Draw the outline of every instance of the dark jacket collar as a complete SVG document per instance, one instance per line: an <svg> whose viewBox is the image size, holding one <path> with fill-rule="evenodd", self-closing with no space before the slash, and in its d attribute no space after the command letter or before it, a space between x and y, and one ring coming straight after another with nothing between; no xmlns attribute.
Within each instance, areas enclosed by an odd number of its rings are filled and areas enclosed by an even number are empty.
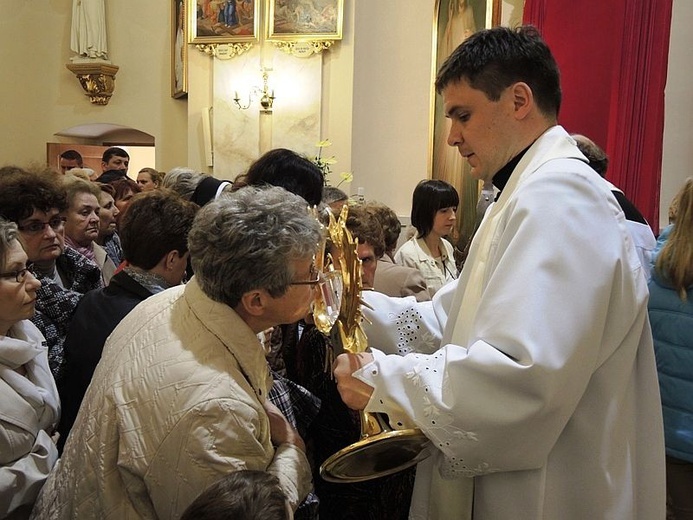
<svg viewBox="0 0 693 520"><path fill-rule="evenodd" d="M123 292L130 293L143 300L153 295L153 293L132 278L124 271L120 271L112 277L108 286L104 291L111 293Z"/></svg>

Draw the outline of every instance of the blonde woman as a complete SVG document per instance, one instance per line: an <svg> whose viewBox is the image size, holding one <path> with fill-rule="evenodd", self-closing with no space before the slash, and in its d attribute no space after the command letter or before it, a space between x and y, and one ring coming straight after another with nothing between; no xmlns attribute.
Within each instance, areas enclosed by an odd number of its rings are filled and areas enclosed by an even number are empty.
<svg viewBox="0 0 693 520"><path fill-rule="evenodd" d="M654 340L663 409L666 455L666 472L667 490L671 501L670 506L675 518L689 518L693 509L693 496L689 493L693 486L693 261L693 178L689 178L677 196L679 206L675 222L667 240L656 261L652 280L649 284L650 296L648 306Z"/></svg>
<svg viewBox="0 0 693 520"><path fill-rule="evenodd" d="M142 191L149 191L157 189L161 186L161 182L164 175L153 168L145 167L138 172L137 183L142 189Z"/></svg>

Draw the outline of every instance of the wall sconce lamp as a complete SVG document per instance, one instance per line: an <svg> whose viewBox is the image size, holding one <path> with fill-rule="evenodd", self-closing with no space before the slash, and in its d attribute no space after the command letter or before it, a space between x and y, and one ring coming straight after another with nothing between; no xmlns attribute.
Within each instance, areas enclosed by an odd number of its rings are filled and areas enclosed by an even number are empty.
<svg viewBox="0 0 693 520"><path fill-rule="evenodd" d="M268 69L262 68L263 87L261 88L257 86L251 87L248 97L247 104L242 104L238 91L235 91L233 100L239 110L246 110L251 106L253 99L259 97L260 107L260 112L265 113L271 113L275 97L274 90L270 90L268 86Z"/></svg>

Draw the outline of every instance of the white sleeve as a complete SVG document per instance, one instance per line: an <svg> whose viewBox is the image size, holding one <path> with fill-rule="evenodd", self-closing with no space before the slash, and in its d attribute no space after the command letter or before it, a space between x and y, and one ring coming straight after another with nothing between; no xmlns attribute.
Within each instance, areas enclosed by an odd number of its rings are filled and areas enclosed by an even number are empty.
<svg viewBox="0 0 693 520"><path fill-rule="evenodd" d="M369 305L363 307L364 321L364 330L368 338L368 345L387 353L404 355L413 352L431 353L439 348L450 302L457 283L453 282L437 292L432 301L419 302L412 296L402 298L390 297L374 291L363 292L363 300Z"/></svg>
<svg viewBox="0 0 693 520"><path fill-rule="evenodd" d="M384 412L396 423L414 422L462 475L540 468L575 410L596 368L619 346L605 340L605 334L616 337L633 324L631 320L639 303L628 293L629 301L618 303L619 280L628 280L633 262L624 262L624 230L616 222L620 210L605 203L588 182L566 178L559 172L553 177L524 187L526 193L509 208L504 230L499 236L490 271L466 345L447 344L432 353L395 356L374 352L375 361L353 374L375 389L366 410ZM393 323L411 316L378 300L371 303ZM389 339L399 339L411 329L405 323L403 331L389 331ZM385 340L372 332L374 348L385 344ZM423 318L427 313L421 313L420 323L431 323ZM424 303L414 308L425 309Z"/></svg>

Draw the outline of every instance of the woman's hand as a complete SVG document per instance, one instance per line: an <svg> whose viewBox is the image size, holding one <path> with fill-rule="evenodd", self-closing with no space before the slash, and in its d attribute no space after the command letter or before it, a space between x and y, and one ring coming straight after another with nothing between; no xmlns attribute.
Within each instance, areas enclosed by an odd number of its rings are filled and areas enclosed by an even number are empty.
<svg viewBox="0 0 693 520"><path fill-rule="evenodd" d="M293 444L305 453L306 450L304 442L295 428L288 421L276 405L266 399L263 405L269 419L271 439L274 445L277 446L284 443Z"/></svg>

